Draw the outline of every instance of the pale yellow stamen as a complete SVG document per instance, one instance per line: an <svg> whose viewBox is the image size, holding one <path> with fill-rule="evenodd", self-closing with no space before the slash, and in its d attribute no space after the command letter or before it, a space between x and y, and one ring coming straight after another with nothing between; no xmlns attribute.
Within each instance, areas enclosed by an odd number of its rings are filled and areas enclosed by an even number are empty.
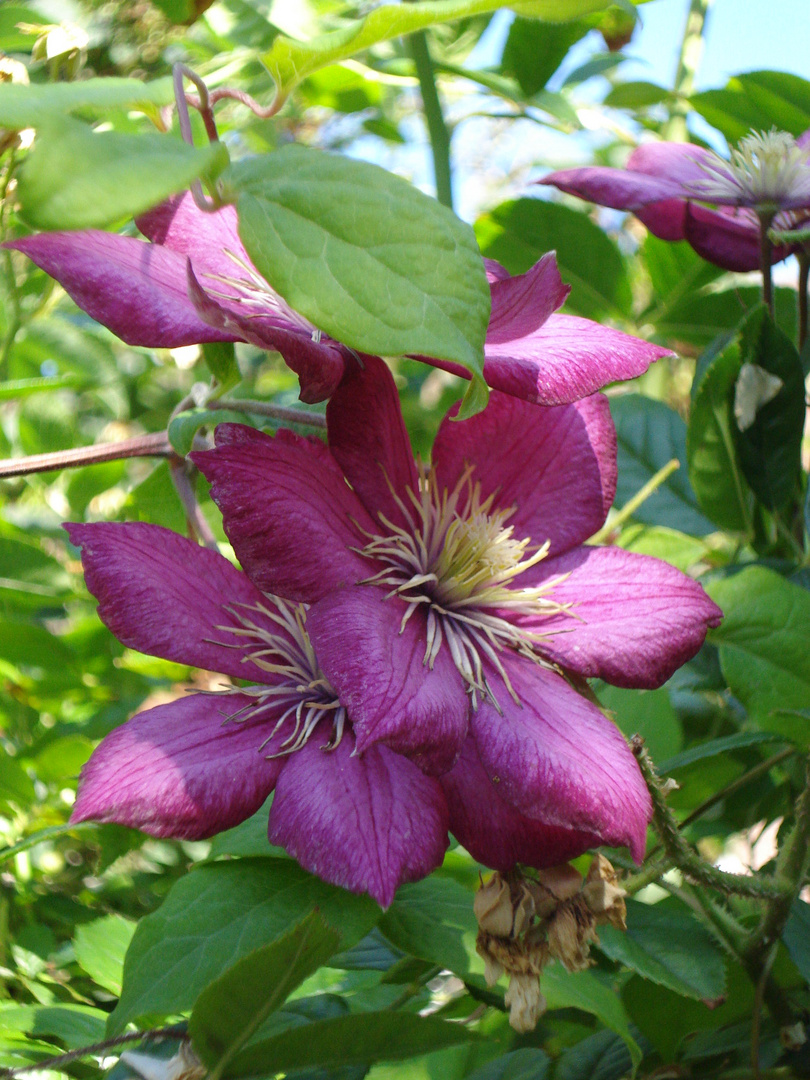
<svg viewBox="0 0 810 1080"><path fill-rule="evenodd" d="M288 755L304 746L321 720L330 719L333 725L332 737L323 749L334 749L341 741L347 718L336 692L321 671L305 625L307 604L290 605L275 596L268 596L270 604L235 604L225 609L240 625L217 625L216 629L245 640L240 645L214 641L216 645L244 650L243 662L250 662L268 674L282 676L276 685L261 684L211 693L243 695L256 700L227 717L226 721L243 722L280 707L284 709L260 749L264 748L288 720L292 720L292 730L273 757ZM275 634L267 628L265 619L278 625L282 633ZM258 622L251 612L261 617Z"/></svg>
<svg viewBox="0 0 810 1080"><path fill-rule="evenodd" d="M564 578L558 577L539 586L520 588L514 584L517 578L548 556L548 542L532 550L530 538L516 539L512 525L506 524L516 508L494 508L495 493L483 499L480 484L472 480L473 467L467 467L452 490L440 488L434 470L418 462L418 491L407 490L407 503L392 490L393 497L410 527L397 525L381 514L379 518L387 533L380 535L365 533L369 541L359 552L384 566L364 583L390 587L389 596L397 595L407 603L400 631L420 605L427 606L427 635L424 662L432 669L441 646L445 643L477 706L479 695L497 703L484 675L483 657L493 664L513 697L518 700L498 653L510 647L537 663L544 663L534 648L546 635L521 628L503 615L555 615L568 611L568 605L555 602L547 594Z"/></svg>
<svg viewBox="0 0 810 1080"><path fill-rule="evenodd" d="M731 160L727 161L717 155L699 163L706 174L706 179L692 182L691 187L697 197L710 202L732 200L741 205L752 205L765 210L776 210L785 201L796 202L810 199L810 150L798 146L793 136L788 133L773 129L768 132L754 132L742 139L736 148L731 151Z"/></svg>

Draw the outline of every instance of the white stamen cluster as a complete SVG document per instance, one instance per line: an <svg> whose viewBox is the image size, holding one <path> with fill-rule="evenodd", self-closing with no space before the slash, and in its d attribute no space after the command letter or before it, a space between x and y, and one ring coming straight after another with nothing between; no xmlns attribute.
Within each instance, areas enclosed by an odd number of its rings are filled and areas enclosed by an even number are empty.
<svg viewBox="0 0 810 1080"><path fill-rule="evenodd" d="M552 615L567 610L546 595L563 579L558 577L538 587L522 588L512 586L515 579L548 555L548 542L529 554L530 539L515 540L512 527L506 524L516 508L493 509L495 494L483 499L479 482L472 482L472 467L467 468L451 492L439 487L435 470L418 463L418 491L407 490L408 504L392 492L410 527L397 526L382 514L378 515L387 532L383 535L366 534L370 540L359 552L385 566L365 583L387 586L408 605L402 620L402 630L419 605L427 606L427 636L424 663L432 668L444 641L466 684L476 707L479 695L497 703L485 677L482 658L487 658L498 671L513 697L518 700L498 655L502 649L510 648L539 663L544 663L533 648L544 636L521 628L504 615Z"/></svg>
<svg viewBox="0 0 810 1080"><path fill-rule="evenodd" d="M321 335L308 320L292 309L258 272L248 263L228 249L224 249L224 253L238 268L235 276L206 273L201 276L229 287L237 293L220 291L211 288L207 290L211 296L227 301L238 303L257 310L247 312L246 318L278 317L310 333L319 340Z"/></svg>
<svg viewBox="0 0 810 1080"><path fill-rule="evenodd" d="M271 710L283 709L272 730L258 749L263 749L289 719L293 719L292 731L283 742L279 751L269 757L285 756L303 747L322 719L329 718L333 725L332 737L323 749L335 749L341 740L347 717L335 691L320 668L305 625L307 604L291 605L276 597L268 597L270 604L245 605L236 604L225 609L240 623L239 627L221 625L217 629L244 639L242 644L227 646L244 650L243 662L250 662L275 679L271 683L224 691L254 698L253 702L227 717L228 721L244 722ZM265 619L278 625L282 632L275 634L266 627ZM252 611L262 617L260 622L250 615Z"/></svg>
<svg viewBox="0 0 810 1080"><path fill-rule="evenodd" d="M810 149L799 147L791 134L773 129L768 132L754 132L742 139L728 161L716 155L700 163L706 174L706 180L692 181L691 188L698 198L711 202L731 202L741 205L752 205L763 210L775 211L784 203L810 202Z"/></svg>

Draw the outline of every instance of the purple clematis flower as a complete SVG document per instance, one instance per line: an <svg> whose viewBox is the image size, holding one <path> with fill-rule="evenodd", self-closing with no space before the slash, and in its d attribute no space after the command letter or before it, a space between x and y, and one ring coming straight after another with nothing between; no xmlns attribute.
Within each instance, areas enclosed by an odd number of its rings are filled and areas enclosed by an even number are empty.
<svg viewBox="0 0 810 1080"><path fill-rule="evenodd" d="M350 711L324 675L308 633L306 606L268 597L222 556L154 524L67 525L71 540L81 547L88 588L99 599L99 616L124 644L143 652L250 681L246 688L194 694L138 714L104 738L84 768L71 820L117 822L159 837L203 838L236 825L257 811L275 788L269 824L269 840L286 848L304 867L328 881L357 892L367 891L383 906L390 904L398 884L424 877L441 863L447 845L448 811L441 785L406 758L381 744L358 754ZM443 702L423 700L426 723Z"/></svg>
<svg viewBox="0 0 810 1080"><path fill-rule="evenodd" d="M773 230L795 229L805 219L810 208L810 130L796 139L782 131L745 136L727 161L710 150L690 144L664 142L639 146L630 156L626 168L588 167L555 172L539 181L598 204L633 212L654 235L666 240L686 240L703 258L731 271L749 271L760 267L760 232L763 216ZM787 244L772 249L772 261L784 260L792 251Z"/></svg>
<svg viewBox="0 0 810 1080"><path fill-rule="evenodd" d="M131 345L172 348L206 341L244 341L279 352L299 377L302 401L315 402L328 398L339 384L352 352L323 334L288 305L257 272L238 237L235 207L226 206L214 213L201 212L188 193L168 201L138 219L137 225L150 242L93 230L39 234L9 243L58 280L79 306ZM610 382L638 376L669 351L582 318L555 314L570 290L561 281L553 254L547 255L525 274L512 278L497 263L487 263L492 292L492 312L485 348L485 378L492 387L541 404L559 404L582 398ZM464 368L420 356L426 362L469 377Z"/></svg>
<svg viewBox="0 0 810 1080"><path fill-rule="evenodd" d="M329 450L319 441L281 432L275 439L242 425L219 425L216 450L192 455L209 480L234 549L249 578L264 592L310 604L306 625L324 675L349 713L358 754L384 745L438 778L448 802L451 830L476 858L500 870L519 862L547 866L597 843L626 844L641 859L651 802L634 759L618 729L573 685L595 675L621 686L657 687L696 652L722 614L699 585L664 562L612 548L582 546L604 522L616 486L616 441L607 403L599 394L567 406L540 408L495 391L485 412L461 424L444 419L428 466L413 460L392 376L381 359L369 357L351 367L328 406Z"/></svg>

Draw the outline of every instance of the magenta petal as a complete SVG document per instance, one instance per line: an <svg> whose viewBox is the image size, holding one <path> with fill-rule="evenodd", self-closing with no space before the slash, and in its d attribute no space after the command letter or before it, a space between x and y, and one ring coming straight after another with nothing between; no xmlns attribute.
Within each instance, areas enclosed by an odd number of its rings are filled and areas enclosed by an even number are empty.
<svg viewBox="0 0 810 1080"><path fill-rule="evenodd" d="M313 602L333 589L368 578L372 565L352 550L366 542L357 527L374 532L375 526L346 482L324 444L283 430L273 438L241 425L220 425L217 429L218 449L192 454L194 462L212 483L211 494L223 513L224 526L242 566L259 589L301 602Z"/></svg>
<svg viewBox="0 0 810 1080"><path fill-rule="evenodd" d="M517 705L494 672L488 676L502 711L485 701L472 716L472 729L480 759L491 781L496 784L499 796L524 815L548 825L589 833L603 843L628 846L637 862L643 857L647 826L651 813L651 802L635 759L622 734L597 708L571 688L561 676L526 659L502 655L502 661L521 704Z"/></svg>
<svg viewBox="0 0 810 1080"><path fill-rule="evenodd" d="M688 143L662 141L644 143L633 151L627 162L627 171L651 177L679 187L679 194L686 195L694 186L707 180L706 164L716 170L720 162L717 155L705 148Z"/></svg>
<svg viewBox="0 0 810 1080"><path fill-rule="evenodd" d="M653 235L667 241L679 241L685 239L686 221L686 215L690 204L683 199L677 198L671 198L659 202L651 203L635 211L636 215Z"/></svg>
<svg viewBox="0 0 810 1080"><path fill-rule="evenodd" d="M70 820L75 823L87 820L116 823L139 829L154 836L199 840L236 825L257 811L272 790L286 758L267 759L270 747L260 748L274 728L271 720L230 721L226 720L253 700L238 694L223 696L194 694L140 713L104 738L82 770L77 799Z"/></svg>
<svg viewBox="0 0 810 1080"><path fill-rule="evenodd" d="M563 191L588 201L616 209L635 210L647 204L682 195L681 185L664 177L603 166L590 166L554 172L539 180L540 184L554 186Z"/></svg>
<svg viewBox="0 0 810 1080"><path fill-rule="evenodd" d="M509 872L517 862L539 868L557 865L575 858L587 849L601 845L598 836L536 821L525 817L501 798L482 765L473 738L468 738L464 744L460 758L452 770L440 778L449 809L450 831L477 861L502 872Z"/></svg>
<svg viewBox="0 0 810 1080"><path fill-rule="evenodd" d="M227 277L234 277L239 270L239 262L251 264L238 233L238 224L235 206L228 204L213 212L205 212L198 207L189 191L170 199L137 218L136 224L141 232L152 242L187 256L206 270Z"/></svg>
<svg viewBox="0 0 810 1080"><path fill-rule="evenodd" d="M241 625L234 612L249 614L252 620L278 635L279 628L253 609L266 600L250 581L224 557L162 527L145 523L66 524L72 544L82 547L82 560L88 589L99 601L98 615L122 643L131 648L180 663L260 682L269 682L267 674L245 658L244 639L228 631Z"/></svg>
<svg viewBox="0 0 810 1080"><path fill-rule="evenodd" d="M647 370L651 363L663 357L673 355L671 351L622 332L576 316L553 314L536 331L522 338L491 345L488 337L485 347L485 378L491 387L537 404L556 405L578 400L595 392L610 382L635 378Z"/></svg>
<svg viewBox="0 0 810 1080"><path fill-rule="evenodd" d="M664 561L613 547L585 547L541 563L524 576L535 585L562 575L563 579L549 594L552 599L571 606L568 613L545 618L523 617L516 621L541 633L549 634L538 648L553 661L586 677L598 676L620 687L657 688L702 647L708 628L719 625L723 612L709 599L701 585Z"/></svg>
<svg viewBox="0 0 810 1080"><path fill-rule="evenodd" d="M263 349L277 351L299 378L301 400L308 403L316 403L329 397L337 387L344 372L344 359L340 348L329 339L322 340L313 334L312 328L303 328L278 314L254 309L246 313L242 301L224 296L214 297L206 291L195 273L198 264L196 260L186 266L188 293L199 316L205 323L239 339L249 342Z"/></svg>
<svg viewBox="0 0 810 1080"><path fill-rule="evenodd" d="M45 233L11 242L6 245L21 251L62 285L80 308L111 330L127 344L157 348L171 348L204 342L234 340L234 335L211 327L199 317L187 294L185 278L185 258L174 252L136 239L93 230L62 233Z"/></svg>
<svg viewBox="0 0 810 1080"><path fill-rule="evenodd" d="M345 379L327 406L330 449L357 494L373 518L380 512L399 527L409 523L396 499L410 507L407 491L417 492L418 484L413 455L405 426L393 377L384 361L374 356L363 356L361 366L354 362L347 370Z"/></svg>
<svg viewBox="0 0 810 1080"><path fill-rule="evenodd" d="M305 868L325 880L354 892L367 892L384 907L390 906L398 885L423 878L441 864L447 845L447 809L439 782L421 773L416 765L383 746L374 746L361 755L353 754L354 738L348 729L335 750L323 750L332 728L321 724L304 748L292 755L279 780L270 815L269 836L271 843L281 845Z"/></svg>
<svg viewBox="0 0 810 1080"><path fill-rule="evenodd" d="M354 728L358 753L380 742L415 761L427 773L441 773L452 767L468 729L469 698L448 649L440 649L432 670L424 663L426 650L426 615L418 608L402 629L400 625L408 607L397 598L386 599L385 591L364 585L331 594L308 611L307 626L321 666L348 711Z"/></svg>
<svg viewBox="0 0 810 1080"><path fill-rule="evenodd" d="M563 303L570 292L570 287L562 282L554 253L550 252L545 255L526 273L518 276L501 278L490 283L492 303L491 313L486 336L487 345L492 346L523 338L537 330Z"/></svg>
<svg viewBox="0 0 810 1080"><path fill-rule="evenodd" d="M606 398L596 394L572 405L543 408L509 395L493 392L486 410L460 424L446 417L441 425L434 445L433 460L441 484L451 490L468 464L475 466L471 481L480 483L483 497L495 493L495 508L517 508L508 521L517 539L529 536L536 545L550 540L552 552L561 553L591 536L604 522L615 493L616 473L616 437Z"/></svg>

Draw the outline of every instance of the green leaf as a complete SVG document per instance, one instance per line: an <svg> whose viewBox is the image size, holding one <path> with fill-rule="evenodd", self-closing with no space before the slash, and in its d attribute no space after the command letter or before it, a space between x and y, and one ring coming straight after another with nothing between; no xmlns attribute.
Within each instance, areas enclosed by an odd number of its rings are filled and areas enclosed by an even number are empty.
<svg viewBox="0 0 810 1080"><path fill-rule="evenodd" d="M205 362L212 375L217 381L221 392L231 388L240 381L241 375L237 361L233 342L208 342L201 345Z"/></svg>
<svg viewBox="0 0 810 1080"><path fill-rule="evenodd" d="M77 960L81 967L101 986L115 994L120 994L125 955L135 932L136 923L117 915L113 914L78 927L74 939L74 948Z"/></svg>
<svg viewBox="0 0 810 1080"><path fill-rule="evenodd" d="M135 135L112 131L95 133L88 125L65 115L56 121L50 119L40 126L34 148L25 161L20 174L18 192L24 218L40 229L69 229L102 228L147 210L200 178L214 179L228 163L227 151L222 143L214 143L202 148L192 147L173 138L155 133Z"/></svg>
<svg viewBox="0 0 810 1080"><path fill-rule="evenodd" d="M525 95L531 97L543 88L565 58L570 48L590 30L585 22L568 22L557 24L544 23L538 20L517 16L511 24L501 60L502 73L515 77Z"/></svg>
<svg viewBox="0 0 810 1080"><path fill-rule="evenodd" d="M462 365L473 378L459 417L470 416L485 406L488 393L483 378L483 347L490 311L490 290L472 229L451 212L405 181L374 165L299 146L287 146L272 154L243 161L231 168L225 182L237 207L240 237L260 274L296 310L329 335L358 351L386 355L423 354Z"/></svg>
<svg viewBox="0 0 810 1080"><path fill-rule="evenodd" d="M691 916L686 908L676 902L666 901L650 906L628 898L627 905L627 932L622 932L608 925L599 929L599 949L611 959L622 964L641 975L680 994L698 999L716 999L723 994L725 986L725 967L723 957L710 934Z"/></svg>
<svg viewBox="0 0 810 1080"><path fill-rule="evenodd" d="M647 526L635 524L624 527L616 542L618 546L627 550L649 555L669 562L684 572L689 572L691 568L705 559L710 550L704 541L672 529L656 526Z"/></svg>
<svg viewBox="0 0 810 1080"><path fill-rule="evenodd" d="M725 578L707 583L707 591L724 611L724 620L716 630L710 631L710 639L720 646L720 662L729 686L759 728L781 734L803 746L810 742L810 728L800 716L784 714L784 710L801 710L810 700L810 650L806 647L810 622L810 592L786 580L773 571L755 565Z"/></svg>
<svg viewBox="0 0 810 1080"><path fill-rule="evenodd" d="M340 931L342 948L349 948L362 938L380 918L380 908L367 896L352 895L309 874L290 859L248 858L236 861L203 865L174 883L161 908L140 920L126 959L123 993L108 1027L111 1035L121 1032L128 1021L146 1013L173 1013L191 1008L203 989L236 961L253 950L276 940L293 928L316 906L328 924Z"/></svg>
<svg viewBox="0 0 810 1080"><path fill-rule="evenodd" d="M189 1033L198 1056L209 1067L212 1080L226 1074L237 1053L265 1021L303 980L319 969L339 947L340 934L326 923L317 911L312 911L301 923L279 939L248 954L207 987L197 1000L189 1022Z"/></svg>
<svg viewBox="0 0 810 1080"><path fill-rule="evenodd" d="M651 312L645 313L642 318L653 322L661 339L688 342L702 348L709 346L719 334L735 330L745 313L761 303L761 290L755 286L736 286L732 289L717 290L706 288L696 293L685 280L685 292ZM796 301L795 290L778 286L774 291L774 303L777 323L788 335L796 335Z"/></svg>
<svg viewBox="0 0 810 1080"><path fill-rule="evenodd" d="M19 606L38 608L48 605L53 606L72 594L71 579L59 563L36 545L9 537L0 537L0 599L7 599Z"/></svg>
<svg viewBox="0 0 810 1080"><path fill-rule="evenodd" d="M555 963L544 970L540 980L540 988L547 1001L549 1010L575 1008L593 1014L604 1026L622 1038L628 1049L635 1068L643 1056L637 1043L630 1033L629 1024L621 999L592 973L587 970L569 974L561 965Z"/></svg>
<svg viewBox="0 0 810 1080"><path fill-rule="evenodd" d="M682 746L683 735L680 721L671 704L668 692L664 687L654 690L631 690L605 685L596 687L601 704L613 713L616 724L626 736L641 735L654 761L658 761L676 754Z"/></svg>
<svg viewBox="0 0 810 1080"><path fill-rule="evenodd" d="M26 6L6 0L0 7L0 50L6 53L19 52L28 52L35 39L29 34L24 33L18 28L20 24L31 26L45 24L48 20L41 14ZM0 101L2 101L4 88L0 88Z"/></svg>
<svg viewBox="0 0 810 1080"><path fill-rule="evenodd" d="M35 794L33 783L19 763L4 752L0 759L0 800L6 804L10 802L20 808L26 808L34 802Z"/></svg>
<svg viewBox="0 0 810 1080"><path fill-rule="evenodd" d="M691 747L657 764L660 773L668 773L700 761L722 755L726 756L735 750L744 749L757 745L784 741L776 735L754 731L740 733L711 740Z"/></svg>
<svg viewBox="0 0 810 1080"><path fill-rule="evenodd" d="M191 452L196 434L203 426L214 426L220 423L227 422L246 423L245 414L217 409L197 408L180 413L171 419L167 433L173 448L183 458Z"/></svg>
<svg viewBox="0 0 810 1080"><path fill-rule="evenodd" d="M477 1041L480 1037L462 1026L432 1017L421 1017L398 1011L351 1015L322 1020L289 1029L275 1036L248 1046L229 1064L223 1075L227 1077L253 1076L317 1066L328 1068L337 1068L358 1064L406 1059L445 1048Z"/></svg>
<svg viewBox="0 0 810 1080"><path fill-rule="evenodd" d="M742 364L739 346L734 342L712 358L695 390L687 433L687 452L690 479L701 509L718 525L725 529L746 532L751 528L751 494L738 462L735 445L735 422L733 414L733 392Z"/></svg>
<svg viewBox="0 0 810 1080"><path fill-rule="evenodd" d="M107 1014L102 1010L88 1006L75 1004L45 1005L19 1005L2 1003L0 1007L0 1032L23 1032L33 1036L53 1036L65 1042L70 1050L98 1042L104 1039Z"/></svg>
<svg viewBox="0 0 810 1080"><path fill-rule="evenodd" d="M308 42L296 41L282 34L276 37L270 49L260 57L276 83L277 103L281 103L302 79L321 68L343 61L380 42L407 35L434 25L490 12L509 6L519 14L551 21L565 21L609 7L605 0L524 0L520 2L500 0L424 0L406 5L383 5L373 10L363 18L350 22L342 28L322 35Z"/></svg>
<svg viewBox="0 0 810 1080"><path fill-rule="evenodd" d="M649 232L642 243L641 252L644 266L650 278L654 294L650 305L639 318L639 322L650 322L657 326L665 323L674 308L717 279L725 271L700 257L686 241L677 242L663 241ZM739 319L739 308L734 323ZM716 335L716 329L709 339Z"/></svg>
<svg viewBox="0 0 810 1080"><path fill-rule="evenodd" d="M454 880L434 875L419 882L402 886L398 891L394 901L379 923L380 930L401 951L434 963L465 979L483 974L484 964L474 949L478 928L473 911L473 894Z"/></svg>
<svg viewBox="0 0 810 1080"><path fill-rule="evenodd" d="M563 1052L555 1069L554 1080L623 1080L632 1070L632 1061L624 1042L610 1031L603 1030L583 1039Z"/></svg>
<svg viewBox="0 0 810 1080"><path fill-rule="evenodd" d="M764 306L751 313L742 327L741 336L743 366L736 382L734 404L736 443L741 469L759 501L770 510L784 510L797 492L801 468L801 447L805 416L804 379L799 355L791 341L773 322ZM775 381L768 387L768 375Z"/></svg>
<svg viewBox="0 0 810 1080"><path fill-rule="evenodd" d="M80 388L87 380L83 379L76 374L69 374L59 377L46 377L14 380L0 383L0 401L16 401L40 393L55 390Z"/></svg>
<svg viewBox="0 0 810 1080"><path fill-rule="evenodd" d="M545 1080L551 1065L551 1058L542 1050L530 1047L526 1047L502 1055L484 1065L468 1075L467 1080Z"/></svg>
<svg viewBox="0 0 810 1080"><path fill-rule="evenodd" d="M618 444L618 476L615 506L622 507L662 468L674 457L681 462L681 468L670 475L632 515L636 520L649 524L666 526L697 536L703 536L715 530L711 522L701 513L686 471L686 425L679 415L665 404L643 396L634 394L610 398L611 414L616 425Z"/></svg>
<svg viewBox="0 0 810 1080"><path fill-rule="evenodd" d="M560 204L533 199L521 199L502 204L476 221L475 230L483 254L500 262L513 274L524 273L545 253L554 249L563 280L572 285L572 291L566 303L566 311L594 318L629 316L632 298L626 263L614 242L584 213Z"/></svg>
<svg viewBox="0 0 810 1080"><path fill-rule="evenodd" d="M782 939L793 962L807 983L810 984L810 904L797 899L792 906L790 916L782 932ZM0 1024L2 1021L2 1014L0 1014Z"/></svg>
<svg viewBox="0 0 810 1080"><path fill-rule="evenodd" d="M647 81L632 81L614 86L604 99L603 104L612 108L637 109L642 109L658 104L670 98L671 94L670 90Z"/></svg>
<svg viewBox="0 0 810 1080"><path fill-rule="evenodd" d="M795 136L802 134L810 125L810 82L795 75L783 72L765 70L733 76L723 89L706 91L693 95L690 100L693 107L711 124L720 130L730 142L736 142L752 130L766 131L773 127L789 132Z"/></svg>
<svg viewBox="0 0 810 1080"><path fill-rule="evenodd" d="M132 78L105 77L73 82L59 82L33 85L5 84L0 88L0 126L12 129L20 129L64 122L63 114L89 108L100 110L118 108L150 110L170 104L174 99L172 79L167 77L148 83Z"/></svg>

